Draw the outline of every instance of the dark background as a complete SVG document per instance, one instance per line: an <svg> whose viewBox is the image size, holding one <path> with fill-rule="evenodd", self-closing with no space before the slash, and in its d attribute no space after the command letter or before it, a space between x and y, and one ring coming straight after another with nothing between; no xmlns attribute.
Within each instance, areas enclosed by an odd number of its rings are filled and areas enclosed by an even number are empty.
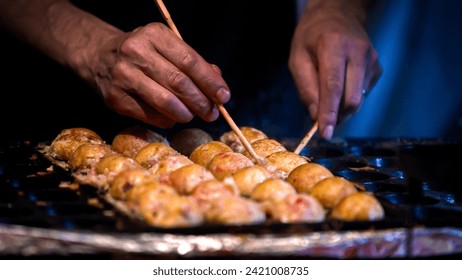
<svg viewBox="0 0 462 280"><path fill-rule="evenodd" d="M376 0L372 8L367 27L383 67L383 75L366 100L358 113L336 129L334 137L395 137L462 139L462 93L460 82L462 75L462 16L462 0L407 0ZM259 1L166 0L164 2L184 39L210 62L219 65L232 91L232 99L225 106L238 125L249 125L263 130L272 137L301 138L312 125L305 108L299 103L293 83L287 69L287 61L291 38L295 24L295 8L292 1ZM98 95L71 72L5 32L0 30L0 60L2 65L0 114L3 129L1 143L19 140L51 140L61 129L78 126L92 128L108 141L120 130L138 122L114 113L103 104ZM75 4L126 31L154 21L164 21L152 0L123 1L108 1L75 0ZM157 130L164 135L189 126L204 128L215 137L231 128L220 118L210 125L198 119L187 125L177 125L171 130Z"/></svg>

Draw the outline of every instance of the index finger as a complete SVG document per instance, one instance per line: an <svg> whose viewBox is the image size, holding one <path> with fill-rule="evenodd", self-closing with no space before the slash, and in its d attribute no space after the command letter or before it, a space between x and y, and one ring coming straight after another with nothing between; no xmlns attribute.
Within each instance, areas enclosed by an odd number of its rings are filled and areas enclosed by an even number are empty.
<svg viewBox="0 0 462 280"><path fill-rule="evenodd" d="M318 119L321 134L323 138L328 139L332 137L334 128L337 122L339 108L344 90L346 61L345 55L337 49L333 49L332 47L327 46L319 51L319 66L320 88Z"/></svg>

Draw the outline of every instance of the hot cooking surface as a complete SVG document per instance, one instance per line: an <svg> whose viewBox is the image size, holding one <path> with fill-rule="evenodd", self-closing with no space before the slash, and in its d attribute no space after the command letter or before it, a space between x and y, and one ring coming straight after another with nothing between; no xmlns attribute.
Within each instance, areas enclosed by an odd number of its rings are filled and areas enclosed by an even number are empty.
<svg viewBox="0 0 462 280"><path fill-rule="evenodd" d="M321 223L305 224L280 224L269 222L263 225L234 226L206 225L184 229L167 229L155 228L129 218L120 213L100 196L92 186L77 186L72 184L73 180L69 173L53 165L36 150L37 143L17 143L0 149L0 223L8 225L20 225L50 229L81 230L100 233L109 233L113 232L130 233L150 232L188 234L221 233L293 233L335 230L359 230L422 226L429 227L449 226L454 227L462 227L462 188L458 182L458 172L462 171L461 161L455 157L462 152L462 144L432 141L393 139L351 139L347 140L328 142L314 140L303 150L302 154L327 167L335 174L362 184L366 190L373 192L383 205L386 213L386 219L376 222L344 222L329 220ZM290 149L294 142L289 140L281 140Z"/></svg>

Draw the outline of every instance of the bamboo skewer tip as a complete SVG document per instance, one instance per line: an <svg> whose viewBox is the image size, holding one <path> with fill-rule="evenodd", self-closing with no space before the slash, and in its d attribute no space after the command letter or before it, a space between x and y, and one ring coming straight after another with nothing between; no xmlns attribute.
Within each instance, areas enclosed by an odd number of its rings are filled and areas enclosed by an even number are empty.
<svg viewBox="0 0 462 280"><path fill-rule="evenodd" d="M294 153L299 154L308 143L314 135L318 129L318 121L317 122L316 120L311 128L301 141L294 151Z"/></svg>

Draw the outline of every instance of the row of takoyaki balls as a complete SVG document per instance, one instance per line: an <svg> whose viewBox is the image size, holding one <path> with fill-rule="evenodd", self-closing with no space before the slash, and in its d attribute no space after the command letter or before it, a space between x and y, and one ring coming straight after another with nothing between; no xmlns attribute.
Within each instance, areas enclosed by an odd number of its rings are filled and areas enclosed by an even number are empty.
<svg viewBox="0 0 462 280"><path fill-rule="evenodd" d="M358 190L353 182L334 175L326 168L288 150L276 140L268 138L262 131L249 127L241 127L242 131L258 155L265 159L265 166L259 165L244 148L233 132L224 133L219 140L214 140L204 131L197 129L188 129L168 139L140 125L125 129L115 136L111 144L107 144L96 132L85 128L71 128L62 130L47 148L48 155L59 161L65 162L78 183L95 186L112 202L141 218L151 225L159 227L180 227L201 225L205 222L238 225L263 223L268 220L285 223L306 222L321 222L327 217L350 221L366 221L382 219L384 215L383 208L373 195Z"/></svg>

